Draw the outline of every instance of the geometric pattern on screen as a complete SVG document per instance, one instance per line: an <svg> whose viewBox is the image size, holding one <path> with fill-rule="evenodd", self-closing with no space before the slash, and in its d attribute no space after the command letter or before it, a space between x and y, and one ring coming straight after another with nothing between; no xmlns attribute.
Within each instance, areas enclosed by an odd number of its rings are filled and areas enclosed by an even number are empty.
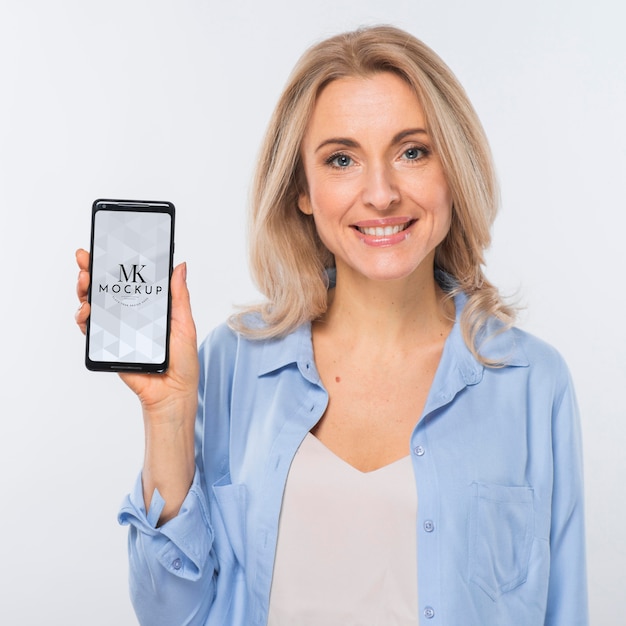
<svg viewBox="0 0 626 626"><path fill-rule="evenodd" d="M96 212L94 226L92 293L89 358L94 361L107 361L131 363L162 363L165 358L167 320L171 219L168 213L153 213L138 211L111 211L103 209Z"/></svg>

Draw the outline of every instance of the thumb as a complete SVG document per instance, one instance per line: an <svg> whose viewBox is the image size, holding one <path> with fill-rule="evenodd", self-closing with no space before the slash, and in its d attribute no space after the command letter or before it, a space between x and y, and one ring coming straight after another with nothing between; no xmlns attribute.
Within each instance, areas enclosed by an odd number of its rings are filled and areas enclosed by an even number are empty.
<svg viewBox="0 0 626 626"><path fill-rule="evenodd" d="M174 268L170 281L172 300L172 318L184 324L193 323L190 301L190 297L186 282L187 272L187 264L184 262Z"/></svg>

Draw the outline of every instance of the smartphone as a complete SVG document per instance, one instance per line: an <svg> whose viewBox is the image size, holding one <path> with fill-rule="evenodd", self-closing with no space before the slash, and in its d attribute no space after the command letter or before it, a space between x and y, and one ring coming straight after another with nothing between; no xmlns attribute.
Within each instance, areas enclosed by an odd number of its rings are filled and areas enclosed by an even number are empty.
<svg viewBox="0 0 626 626"><path fill-rule="evenodd" d="M170 281L173 265L175 207L171 202L98 199L92 205L89 303L91 310L87 325L85 362L88 369L98 371L164 372L168 368L171 296Z"/></svg>

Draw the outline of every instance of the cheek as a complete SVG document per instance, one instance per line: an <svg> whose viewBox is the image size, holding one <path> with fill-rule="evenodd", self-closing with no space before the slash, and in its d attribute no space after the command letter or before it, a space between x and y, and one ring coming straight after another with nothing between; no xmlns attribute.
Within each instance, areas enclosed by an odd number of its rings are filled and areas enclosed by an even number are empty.
<svg viewBox="0 0 626 626"><path fill-rule="evenodd" d="M450 229L452 220L452 211L451 200L448 196L442 199L442 204L439 210L438 221L439 223L438 234L439 244L446 237Z"/></svg>
<svg viewBox="0 0 626 626"><path fill-rule="evenodd" d="M452 203L452 194L443 175L439 175L430 180L424 187L424 196L427 200L429 206L449 223L451 219Z"/></svg>
<svg viewBox="0 0 626 626"><path fill-rule="evenodd" d="M309 188L309 201L317 233L323 243L332 254L337 254L337 243L349 220L345 217L351 204L349 195L330 184L319 184Z"/></svg>
<svg viewBox="0 0 626 626"><path fill-rule="evenodd" d="M355 185L344 179L340 182L331 178L313 175L309 179L309 195L311 207L314 215L325 218L338 217L354 203L355 195Z"/></svg>
<svg viewBox="0 0 626 626"><path fill-rule="evenodd" d="M433 239L439 244L446 236L450 229L452 218L452 194L443 175L436 175L428 178L428 180L423 180L419 190L414 194L414 200L421 205L425 212L424 218L431 222Z"/></svg>
<svg viewBox="0 0 626 626"><path fill-rule="evenodd" d="M447 189L441 191L438 203L438 220L439 224L438 233L438 245L447 237L451 227L453 210L451 193Z"/></svg>

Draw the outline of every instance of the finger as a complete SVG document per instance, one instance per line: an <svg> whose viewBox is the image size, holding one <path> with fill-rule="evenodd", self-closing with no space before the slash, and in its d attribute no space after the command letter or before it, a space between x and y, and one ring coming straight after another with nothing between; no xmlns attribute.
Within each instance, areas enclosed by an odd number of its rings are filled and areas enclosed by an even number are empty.
<svg viewBox="0 0 626 626"><path fill-rule="evenodd" d="M88 271L89 267L89 252L81 248L80 248L75 252L76 260L78 265L81 270Z"/></svg>
<svg viewBox="0 0 626 626"><path fill-rule="evenodd" d="M81 303L87 300L90 277L88 271L84 270L80 270L77 281L76 290L77 295Z"/></svg>
<svg viewBox="0 0 626 626"><path fill-rule="evenodd" d="M85 301L82 301L78 309L75 314L75 320L81 331L84 335L86 332L87 320L89 316L90 310L89 304Z"/></svg>
<svg viewBox="0 0 626 626"><path fill-rule="evenodd" d="M80 269L76 289L78 298L81 303L87 300L87 296L90 280L89 271L89 253L80 247L75 254L77 263Z"/></svg>
<svg viewBox="0 0 626 626"><path fill-rule="evenodd" d="M195 328L191 311L190 298L186 282L187 270L186 263L181 263L174 269L171 279L172 307L172 318L187 326Z"/></svg>

